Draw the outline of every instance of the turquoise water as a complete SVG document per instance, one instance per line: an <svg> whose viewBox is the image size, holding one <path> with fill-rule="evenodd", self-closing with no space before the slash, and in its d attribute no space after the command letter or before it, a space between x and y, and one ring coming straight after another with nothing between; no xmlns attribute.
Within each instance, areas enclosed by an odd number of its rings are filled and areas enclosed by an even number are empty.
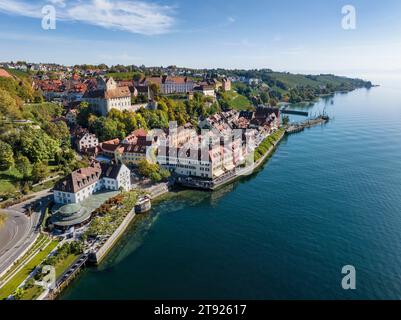
<svg viewBox="0 0 401 320"><path fill-rule="evenodd" d="M178 298L237 299L401 299L401 88L390 86L367 90L363 89L322 100L309 110L326 110L334 119L329 123L286 138L272 158L259 173L213 194L192 191L181 193L156 205L153 211L128 233L100 268L86 271L64 294L63 299L174 299ZM344 265L354 265L357 272L357 291L344 291L341 287L341 270Z"/></svg>

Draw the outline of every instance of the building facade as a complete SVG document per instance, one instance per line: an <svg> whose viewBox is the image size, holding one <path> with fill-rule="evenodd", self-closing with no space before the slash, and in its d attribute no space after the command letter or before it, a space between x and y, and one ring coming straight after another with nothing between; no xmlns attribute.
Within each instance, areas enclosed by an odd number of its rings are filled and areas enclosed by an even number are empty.
<svg viewBox="0 0 401 320"><path fill-rule="evenodd" d="M82 100L88 103L95 111L99 113L103 116L106 116L112 109L116 109L120 111L129 110L131 106L131 92L129 87L125 86L119 87L112 77L107 80L100 78L97 83L97 87L96 90L90 90L86 92L82 98Z"/></svg>
<svg viewBox="0 0 401 320"><path fill-rule="evenodd" d="M194 87L196 83L191 79L187 77L179 77L163 76L158 77L151 77L145 78L140 81L138 85L143 87L144 86L150 86L151 84L155 84L160 87L160 92L163 94L176 94L193 92Z"/></svg>
<svg viewBox="0 0 401 320"><path fill-rule="evenodd" d="M94 134L89 133L85 133L84 135L77 140L77 147L79 152L84 152L88 150L89 149L95 148L99 145L99 141L96 135Z"/></svg>
<svg viewBox="0 0 401 320"><path fill-rule="evenodd" d="M116 191L122 189L128 192L131 188L130 171L124 164L105 164L94 163L90 167L77 170L73 172L55 185L54 190L54 202L58 204L66 204L79 203L90 197L92 195L103 190L114 190Z"/></svg>

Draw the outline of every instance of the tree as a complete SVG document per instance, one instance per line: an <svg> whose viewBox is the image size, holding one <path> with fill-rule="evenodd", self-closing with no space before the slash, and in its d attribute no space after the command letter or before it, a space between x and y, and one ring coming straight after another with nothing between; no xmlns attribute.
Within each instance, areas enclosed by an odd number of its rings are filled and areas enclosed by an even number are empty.
<svg viewBox="0 0 401 320"><path fill-rule="evenodd" d="M165 181L170 177L170 173L169 171L162 168L157 164L152 163L148 162L145 158L138 163L138 170L141 175L145 177L149 178L154 182L158 182Z"/></svg>
<svg viewBox="0 0 401 320"><path fill-rule="evenodd" d="M0 89L0 116L3 117L9 117L13 119L21 117L21 113L16 101L13 97L8 91L1 88Z"/></svg>
<svg viewBox="0 0 401 320"><path fill-rule="evenodd" d="M31 165L29 160L26 156L20 155L19 155L15 161L15 166L17 169L22 175L24 180L29 176Z"/></svg>
<svg viewBox="0 0 401 320"><path fill-rule="evenodd" d="M21 192L25 195L29 194L30 190L30 184L26 181L22 183L21 188Z"/></svg>
<svg viewBox="0 0 401 320"><path fill-rule="evenodd" d="M2 141L0 141L0 170L2 170L2 171L10 169L14 164L14 160L13 156L14 156L12 147L8 144Z"/></svg>
<svg viewBox="0 0 401 320"><path fill-rule="evenodd" d="M59 142L49 137L44 131L40 130L26 129L21 133L20 138L20 145L22 153L33 163L45 161L53 160L60 148Z"/></svg>
<svg viewBox="0 0 401 320"><path fill-rule="evenodd" d="M67 125L66 122L62 121L58 121L54 123L50 122L46 124L45 129L46 133L51 137L60 141L60 144L67 145L65 144L70 145L70 133Z"/></svg>
<svg viewBox="0 0 401 320"><path fill-rule="evenodd" d="M20 300L24 294L26 292L22 289L24 288L17 288L13 295L13 296L15 300Z"/></svg>
<svg viewBox="0 0 401 320"><path fill-rule="evenodd" d="M43 180L48 177L49 174L49 170L46 164L39 162L40 163L35 163L32 170L32 178L35 183L37 183Z"/></svg>
<svg viewBox="0 0 401 320"><path fill-rule="evenodd" d="M273 107L277 106L278 102L277 99L273 98L269 99L269 104Z"/></svg>
<svg viewBox="0 0 401 320"><path fill-rule="evenodd" d="M152 97L157 97L160 93L160 86L158 84L152 83L151 83L149 87Z"/></svg>
<svg viewBox="0 0 401 320"><path fill-rule="evenodd" d="M262 92L260 95L260 97L263 103L266 104L269 102L269 98L270 98L268 93L266 92Z"/></svg>
<svg viewBox="0 0 401 320"><path fill-rule="evenodd" d="M146 159L143 159L138 162L138 170L141 175L145 177L150 177L151 174L158 171L158 167L157 164L153 164L148 162Z"/></svg>
<svg viewBox="0 0 401 320"><path fill-rule="evenodd" d="M78 124L84 127L87 127L88 125L88 120L91 113L91 111L88 103L84 102L82 102L78 108L77 121Z"/></svg>
<svg viewBox="0 0 401 320"><path fill-rule="evenodd" d="M166 170L168 169L160 168L159 172L161 177L161 180L166 181L171 175L170 171Z"/></svg>

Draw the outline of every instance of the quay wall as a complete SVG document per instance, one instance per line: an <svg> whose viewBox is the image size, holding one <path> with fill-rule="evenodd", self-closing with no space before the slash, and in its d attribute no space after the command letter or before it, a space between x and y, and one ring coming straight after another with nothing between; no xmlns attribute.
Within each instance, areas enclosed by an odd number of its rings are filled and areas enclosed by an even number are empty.
<svg viewBox="0 0 401 320"><path fill-rule="evenodd" d="M135 206L128 214L120 225L114 232L101 248L95 253L95 257L96 259L95 263L98 264L104 259L107 254L112 248L117 241L123 234L136 215L135 212Z"/></svg>

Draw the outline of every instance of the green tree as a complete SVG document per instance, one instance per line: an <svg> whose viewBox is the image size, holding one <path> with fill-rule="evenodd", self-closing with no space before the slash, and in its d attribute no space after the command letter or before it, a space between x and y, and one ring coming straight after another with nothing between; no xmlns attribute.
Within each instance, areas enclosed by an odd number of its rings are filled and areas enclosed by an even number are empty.
<svg viewBox="0 0 401 320"><path fill-rule="evenodd" d="M0 116L3 117L8 117L13 119L17 119L21 118L21 113L16 100L13 97L7 90L0 88Z"/></svg>
<svg viewBox="0 0 401 320"><path fill-rule="evenodd" d="M149 87L151 94L153 97L157 97L160 93L160 86L158 84L152 83Z"/></svg>
<svg viewBox="0 0 401 320"><path fill-rule="evenodd" d="M49 174L49 170L46 164L39 162L40 163L35 163L32 170L32 178L35 183L37 183L47 178Z"/></svg>
<svg viewBox="0 0 401 320"><path fill-rule="evenodd" d="M56 122L51 122L47 123L44 129L49 136L60 141L60 143L69 145L70 137L70 133L67 125L66 122L62 121L58 121Z"/></svg>
<svg viewBox="0 0 401 320"><path fill-rule="evenodd" d="M148 162L145 158L138 163L138 172L143 176L149 178L154 182L159 182L167 180L170 176L170 172L169 171L162 168L157 164L152 163Z"/></svg>
<svg viewBox="0 0 401 320"><path fill-rule="evenodd" d="M84 127L88 127L88 120L91 113L91 111L88 103L84 102L82 102L78 108L77 121L78 124Z"/></svg>
<svg viewBox="0 0 401 320"><path fill-rule="evenodd" d="M266 104L269 102L269 98L270 98L268 93L267 92L263 92L260 94L260 98L263 103Z"/></svg>
<svg viewBox="0 0 401 320"><path fill-rule="evenodd" d="M44 131L40 130L26 129L21 133L20 138L20 145L22 153L29 158L30 161L34 163L39 162L53 160L60 148L59 142L49 137Z"/></svg>
<svg viewBox="0 0 401 320"><path fill-rule="evenodd" d="M29 160L26 156L20 155L16 158L15 162L15 166L17 169L22 175L24 180L28 177L30 173L31 165Z"/></svg>
<svg viewBox="0 0 401 320"><path fill-rule="evenodd" d="M13 295L13 296L15 300L20 300L24 294L26 292L22 289L24 288L17 288Z"/></svg>
<svg viewBox="0 0 401 320"><path fill-rule="evenodd" d="M13 166L14 164L14 156L12 147L8 144L2 141L0 141L0 170L7 170Z"/></svg>

